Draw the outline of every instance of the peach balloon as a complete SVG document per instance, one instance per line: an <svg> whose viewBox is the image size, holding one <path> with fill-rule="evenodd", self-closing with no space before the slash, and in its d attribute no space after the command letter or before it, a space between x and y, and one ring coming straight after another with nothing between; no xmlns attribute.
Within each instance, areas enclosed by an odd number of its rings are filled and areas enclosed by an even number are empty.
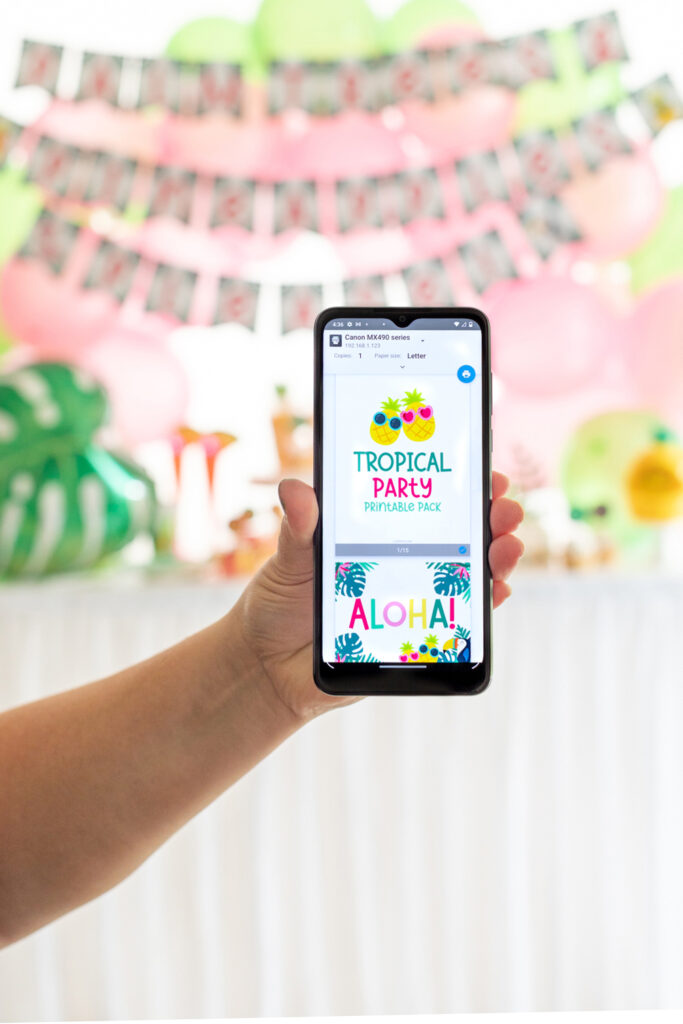
<svg viewBox="0 0 683 1024"><path fill-rule="evenodd" d="M575 177L560 193L584 238L583 247L591 256L603 259L612 258L631 252L647 237L663 212L666 193L652 159L645 150L631 155L610 158L597 172L586 172Z"/></svg>

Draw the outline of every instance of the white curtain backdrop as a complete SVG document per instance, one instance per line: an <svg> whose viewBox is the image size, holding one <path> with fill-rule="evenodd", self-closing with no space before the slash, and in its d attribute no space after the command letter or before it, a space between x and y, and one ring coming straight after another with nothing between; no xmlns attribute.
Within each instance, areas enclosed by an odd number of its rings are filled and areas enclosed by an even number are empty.
<svg viewBox="0 0 683 1024"><path fill-rule="evenodd" d="M375 699L327 716L306 728L156 853L134 876L100 899L0 954L0 1020L33 1020L670 1007L683 1005L683 677L679 640L683 621L683 580L656 578L518 576L513 600L495 616L495 675L488 693L476 698ZM65 582L1 588L0 699L4 707L84 682L152 653L222 614L235 597L231 586L165 588Z"/></svg>

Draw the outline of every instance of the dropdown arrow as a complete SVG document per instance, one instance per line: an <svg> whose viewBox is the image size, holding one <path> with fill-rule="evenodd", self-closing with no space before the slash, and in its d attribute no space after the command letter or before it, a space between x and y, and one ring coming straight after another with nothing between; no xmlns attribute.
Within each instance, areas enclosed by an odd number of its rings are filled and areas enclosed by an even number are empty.
<svg viewBox="0 0 683 1024"><path fill-rule="evenodd" d="M405 364L401 365L400 364L400 368L405 368Z"/></svg>

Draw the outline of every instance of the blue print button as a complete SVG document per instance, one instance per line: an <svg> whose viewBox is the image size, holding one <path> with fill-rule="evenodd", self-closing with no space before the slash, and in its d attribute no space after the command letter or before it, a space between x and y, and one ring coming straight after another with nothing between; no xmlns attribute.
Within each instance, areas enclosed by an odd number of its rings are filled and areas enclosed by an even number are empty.
<svg viewBox="0 0 683 1024"><path fill-rule="evenodd" d="M459 380L464 383L469 383L473 381L475 377L475 371L473 367L467 364L464 364L458 369L457 374Z"/></svg>

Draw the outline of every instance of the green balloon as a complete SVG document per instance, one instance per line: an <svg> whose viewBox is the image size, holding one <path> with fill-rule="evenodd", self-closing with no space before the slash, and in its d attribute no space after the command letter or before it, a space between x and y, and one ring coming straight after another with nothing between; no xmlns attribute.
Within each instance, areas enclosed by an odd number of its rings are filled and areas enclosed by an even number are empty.
<svg viewBox="0 0 683 1024"><path fill-rule="evenodd" d="M665 210L653 231L642 246L629 257L628 262L631 268L631 288L634 293L638 293L666 279L683 273L683 246L680 241L683 237L683 185L669 192Z"/></svg>
<svg viewBox="0 0 683 1024"><path fill-rule="evenodd" d="M251 29L249 25L223 17L205 17L191 21L176 31L165 48L165 55L173 60L190 63L217 62L246 64L252 56Z"/></svg>
<svg viewBox="0 0 683 1024"><path fill-rule="evenodd" d="M0 267L6 263L22 245L28 236L43 206L43 197L40 189L36 186L25 182L23 172L15 168L8 167L0 170Z"/></svg>
<svg viewBox="0 0 683 1024"><path fill-rule="evenodd" d="M570 29L550 33L550 42L555 62L557 76L556 80L539 80L530 83L519 90L516 122L514 128L515 134L538 129L560 128L589 111L617 103L627 95L620 81L620 65L608 62L588 73L585 69L574 32Z"/></svg>
<svg viewBox="0 0 683 1024"><path fill-rule="evenodd" d="M635 519L630 510L626 485L627 475L634 461L661 436L666 427L657 416L644 411L624 410L602 414L587 421L577 429L568 444L562 461L561 478L573 518L585 522L609 536L622 552L638 556L650 556L654 551L658 532Z"/></svg>
<svg viewBox="0 0 683 1024"><path fill-rule="evenodd" d="M321 6L320 0L263 0L254 23L254 44L258 56L264 64L277 60L333 61L349 57L368 57L380 53L380 28L377 20L365 0L328 0Z"/></svg>
<svg viewBox="0 0 683 1024"><path fill-rule="evenodd" d="M91 566L128 543L140 530L153 528L155 505L153 485L144 472L130 462L99 447L92 438L107 417L107 399L101 387L81 372L64 364L44 363L18 369L0 378L0 518L4 524L0 540L0 575L36 577L52 572Z"/></svg>
<svg viewBox="0 0 683 1024"><path fill-rule="evenodd" d="M420 38L432 30L444 25L463 24L479 26L479 20L471 9L459 0L407 0L385 24L382 34L385 48L391 52L401 52L415 46Z"/></svg>

